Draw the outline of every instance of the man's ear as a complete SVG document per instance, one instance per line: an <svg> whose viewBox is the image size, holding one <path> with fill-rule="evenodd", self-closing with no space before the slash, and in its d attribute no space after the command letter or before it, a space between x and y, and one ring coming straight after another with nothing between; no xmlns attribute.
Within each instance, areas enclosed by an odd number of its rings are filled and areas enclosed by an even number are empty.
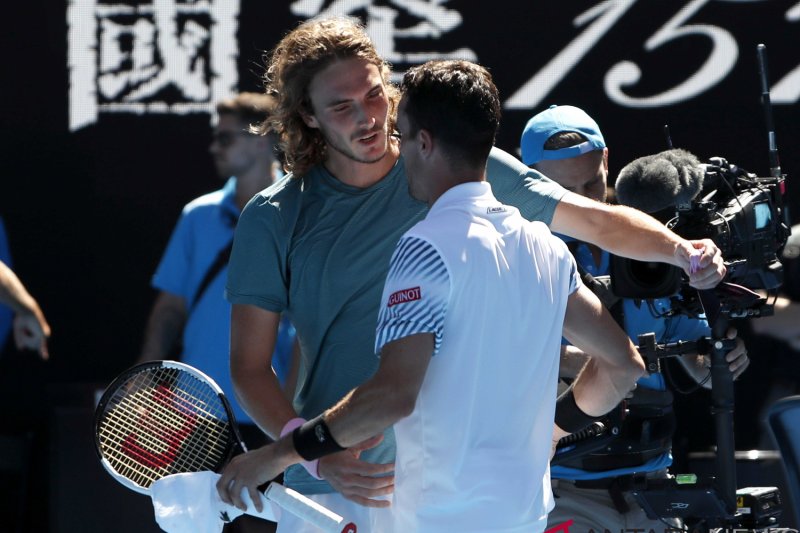
<svg viewBox="0 0 800 533"><path fill-rule="evenodd" d="M309 113L303 110L300 110L299 113L302 119L307 126L314 129L319 129L319 124L315 116L315 115Z"/></svg>
<svg viewBox="0 0 800 533"><path fill-rule="evenodd" d="M430 156L432 154L434 146L434 140L432 136L428 130L424 129L420 129L417 136L417 144L419 148L420 154L426 157Z"/></svg>

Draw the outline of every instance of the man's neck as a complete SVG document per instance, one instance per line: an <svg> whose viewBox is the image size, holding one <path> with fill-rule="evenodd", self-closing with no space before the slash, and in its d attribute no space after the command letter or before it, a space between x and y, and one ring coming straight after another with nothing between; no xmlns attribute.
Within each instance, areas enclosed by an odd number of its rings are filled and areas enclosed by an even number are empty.
<svg viewBox="0 0 800 533"><path fill-rule="evenodd" d="M241 211L248 201L256 194L270 185L275 181L275 171L271 163L264 165L256 165L247 172L242 175L236 176L236 183L235 202Z"/></svg>
<svg viewBox="0 0 800 533"><path fill-rule="evenodd" d="M367 188L382 180L393 168L399 158L399 149L391 142L386 152L380 160L369 163L358 162L340 153L329 148L327 157L323 164L327 171L344 184L360 188Z"/></svg>
<svg viewBox="0 0 800 533"><path fill-rule="evenodd" d="M480 183L486 180L477 178L475 179L456 179L449 181L447 185L433 191L427 202L429 208L431 208L438 199L448 191L453 188L460 185L467 183Z"/></svg>

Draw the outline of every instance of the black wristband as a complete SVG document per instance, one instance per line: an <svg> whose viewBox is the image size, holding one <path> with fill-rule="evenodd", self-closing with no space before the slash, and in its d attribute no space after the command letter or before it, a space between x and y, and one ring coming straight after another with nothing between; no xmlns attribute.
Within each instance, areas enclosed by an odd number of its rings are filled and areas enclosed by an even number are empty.
<svg viewBox="0 0 800 533"><path fill-rule="evenodd" d="M587 427L593 423L603 418L602 416L598 417L589 416L580 409L577 405L572 387L557 399L555 413L555 423L562 429L570 433L575 433Z"/></svg>
<svg viewBox="0 0 800 533"><path fill-rule="evenodd" d="M293 444L297 453L307 461L312 461L326 455L341 451L345 449L336 442L322 416L322 414L314 419L310 420L294 430L292 434Z"/></svg>

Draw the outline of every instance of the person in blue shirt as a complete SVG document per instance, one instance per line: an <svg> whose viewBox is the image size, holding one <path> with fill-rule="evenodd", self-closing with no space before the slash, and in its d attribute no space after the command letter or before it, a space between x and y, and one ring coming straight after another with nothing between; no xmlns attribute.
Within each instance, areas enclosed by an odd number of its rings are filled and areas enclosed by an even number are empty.
<svg viewBox="0 0 800 533"><path fill-rule="evenodd" d="M266 94L244 92L216 104L218 119L209 149L220 177L227 180L222 188L194 199L184 207L152 281L153 287L159 291L147 322L142 350L138 362L171 358L177 354L177 358L209 375L221 388L230 402L243 439L248 448L257 448L270 440L256 424L237 401L229 370L230 332L230 304L224 299L224 287L234 230L243 207L255 194L277 181L282 174L276 155L274 135L251 134L250 127L265 121L273 111L274 100ZM295 329L285 316L280 322L276 343L270 363L283 386L291 387L290 368L295 347ZM236 532L274 531L273 523L251 517L244 517L227 527L225 531Z"/></svg>
<svg viewBox="0 0 800 533"><path fill-rule="evenodd" d="M637 388L628 400L628 412L618 436L601 449L581 454L563 463L554 464L551 469L556 505L548 518L548 528L573 520L569 531L578 532L643 528L660 532L665 526L663 521L649 519L630 493L625 491L626 483L633 474L664 477L672 461L671 444L674 422L672 411L672 395L662 374L653 373L640 379ZM529 120L521 137L521 156L523 162L575 193L602 202L607 201L608 148L596 122L581 109L571 106L552 106ZM657 342L692 341L711 335L706 320L670 313L671 303L669 297L649 300L621 299L612 306L611 311L635 343L640 334L654 332ZM585 272L594 277L609 275L610 254L597 246L566 237L562 237ZM562 349L560 377L569 380L577 375L590 355L566 344ZM678 358L693 380L709 386L709 358L701 354L691 354ZM750 364L742 341L737 339L736 347L727 355L730 370L736 378ZM735 338L736 332L731 329L727 335Z"/></svg>
<svg viewBox="0 0 800 533"><path fill-rule="evenodd" d="M242 208L258 192L275 182L281 174L273 136L252 134L249 130L251 125L263 123L272 111L273 100L269 95L256 93L240 93L236 97L217 103L218 120L209 149L220 177L227 180L222 188L193 200L184 207L153 279L153 287L159 291L149 317L139 362L169 358L178 350L180 360L201 370L217 382L229 398L246 443L251 446L263 445L265 436L255 425L235 399L229 370L230 307L223 295L229 255L235 226ZM271 365L283 383L288 373L294 342L294 328L285 318L282 323Z"/></svg>

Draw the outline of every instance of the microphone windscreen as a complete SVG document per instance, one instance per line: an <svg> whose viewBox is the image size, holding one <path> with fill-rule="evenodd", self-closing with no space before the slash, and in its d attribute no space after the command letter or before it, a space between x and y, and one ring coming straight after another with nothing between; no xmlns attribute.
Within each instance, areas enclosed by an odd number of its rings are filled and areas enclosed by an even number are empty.
<svg viewBox="0 0 800 533"><path fill-rule="evenodd" d="M670 207L689 203L701 191L703 184L704 169L697 157L683 149L672 149L660 153L639 158L626 165L620 172L615 183L616 196L619 203L650 213L654 213Z"/></svg>

